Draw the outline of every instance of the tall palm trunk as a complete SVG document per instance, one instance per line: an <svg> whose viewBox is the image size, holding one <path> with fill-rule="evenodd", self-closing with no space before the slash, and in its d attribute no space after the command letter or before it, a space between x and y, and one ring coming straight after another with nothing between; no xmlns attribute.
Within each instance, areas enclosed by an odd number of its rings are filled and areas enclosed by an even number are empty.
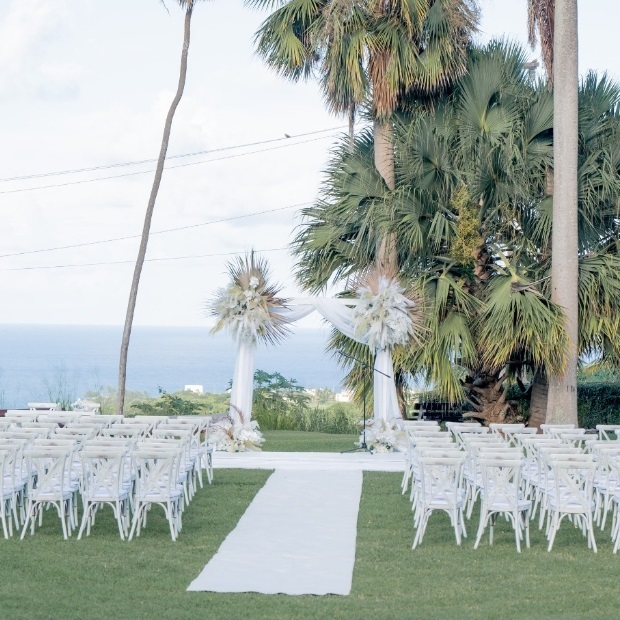
<svg viewBox="0 0 620 620"><path fill-rule="evenodd" d="M349 104L348 113L348 126L349 148L349 153L353 153L355 144L355 128L356 106L355 101L351 100Z"/></svg>
<svg viewBox="0 0 620 620"><path fill-rule="evenodd" d="M542 372L538 371L534 376L530 400L530 414L528 426L532 427L539 428L541 424L545 423L547 418L546 414L547 410L548 392L548 383L546 378Z"/></svg>
<svg viewBox="0 0 620 620"><path fill-rule="evenodd" d="M182 51L179 80L176 94L171 105L166 118L160 151L156 170L145 216L141 240L133 276L129 297L120 353L117 413L122 415L124 406L126 382L127 360L129 344L141 274L147 248L152 217L163 173L173 119L184 90L186 80L188 52L190 43L190 28L194 2L190 1L186 6L183 47Z"/></svg>
<svg viewBox="0 0 620 620"><path fill-rule="evenodd" d="M374 143L374 159L375 167L390 190L395 190L394 151L392 129L389 121L383 121L375 120L373 133ZM396 273L398 267L396 247L396 234L383 235L379 234L377 238L376 259L376 264L379 269Z"/></svg>
<svg viewBox="0 0 620 620"><path fill-rule="evenodd" d="M549 376L547 418L549 422L568 422L577 423L577 370L578 348L578 116L578 36L577 32L578 0L555 0L554 55L554 183L552 238L552 300L564 308L566 325L569 341L566 372L560 377Z"/></svg>

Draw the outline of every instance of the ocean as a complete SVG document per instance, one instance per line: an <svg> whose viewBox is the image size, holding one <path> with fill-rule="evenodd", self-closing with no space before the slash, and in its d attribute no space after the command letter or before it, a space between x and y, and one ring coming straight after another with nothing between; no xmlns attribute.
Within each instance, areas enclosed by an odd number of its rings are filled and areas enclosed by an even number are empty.
<svg viewBox="0 0 620 620"><path fill-rule="evenodd" d="M95 326L0 325L0 408L24 408L28 402L49 401L60 387L79 398L89 391L95 391L117 386L118 364L122 327ZM206 392L220 393L226 391L234 369L236 346L228 334L210 335L208 327L148 327L134 326L130 345L127 376L127 389L157 395L159 387L170 393L183 389L185 385L201 384ZM256 356L256 368L272 373L277 372L307 388L329 388L339 392L344 374L330 354L325 352L329 328L317 329L295 329L282 344L274 346L259 345Z"/></svg>

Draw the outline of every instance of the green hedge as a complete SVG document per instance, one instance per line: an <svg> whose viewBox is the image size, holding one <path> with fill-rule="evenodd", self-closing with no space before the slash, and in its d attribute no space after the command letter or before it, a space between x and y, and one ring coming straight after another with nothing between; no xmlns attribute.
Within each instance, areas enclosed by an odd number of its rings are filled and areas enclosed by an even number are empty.
<svg viewBox="0 0 620 620"><path fill-rule="evenodd" d="M578 384L578 414L580 427L587 428L594 428L598 424L620 424L620 383L605 381L603 382L590 382Z"/></svg>

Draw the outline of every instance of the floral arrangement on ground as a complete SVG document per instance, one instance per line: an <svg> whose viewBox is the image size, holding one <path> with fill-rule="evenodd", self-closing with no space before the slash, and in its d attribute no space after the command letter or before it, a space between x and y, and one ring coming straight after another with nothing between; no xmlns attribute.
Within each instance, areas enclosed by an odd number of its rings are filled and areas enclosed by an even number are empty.
<svg viewBox="0 0 620 620"><path fill-rule="evenodd" d="M368 420L366 427L365 438L367 447L373 451L378 453L395 452L400 452L404 450L405 446L405 433L396 420L392 421L380 420ZM361 434L356 446L362 447L364 440L364 433Z"/></svg>
<svg viewBox="0 0 620 620"><path fill-rule="evenodd" d="M209 429L208 443L217 451L237 452L252 451L260 451L261 447L265 440L259 428L257 420L244 421L240 423L235 421L231 415L226 415L225 417L211 425Z"/></svg>

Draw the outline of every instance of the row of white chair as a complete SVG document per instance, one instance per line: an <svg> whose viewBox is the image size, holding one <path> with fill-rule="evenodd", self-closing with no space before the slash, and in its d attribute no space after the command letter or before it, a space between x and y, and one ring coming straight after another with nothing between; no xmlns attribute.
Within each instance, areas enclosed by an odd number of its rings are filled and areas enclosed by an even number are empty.
<svg viewBox="0 0 620 620"><path fill-rule="evenodd" d="M86 425L81 421L69 422L66 426L53 428L43 423L23 422L0 431L0 456L2 501L0 513L5 538L13 534L13 526L22 527L22 539L29 526L33 533L37 519L40 525L43 507L56 507L65 539L77 526L77 496L80 492L85 505L79 536L91 530L97 509L104 504L112 505L122 538L139 534L146 521L146 514L152 504L162 504L170 525L172 538L176 539L181 526L181 514L184 506L193 496L198 484L202 487L202 468L206 469L208 482L212 482L212 448L207 444L208 418L189 417L183 418L118 423L111 425L97 421ZM134 518L130 533L127 520L131 504ZM160 498L155 491L155 486L162 491Z"/></svg>
<svg viewBox="0 0 620 620"><path fill-rule="evenodd" d="M540 527L545 526L550 551L562 520L567 517L583 531L590 547L596 550L593 527L593 518L602 526L612 500L616 502L612 532L616 545L620 547L618 509L620 498L615 494L620 474L613 473L612 455L620 457L620 442L601 440L594 436L581 437L585 434L578 429L546 427L546 434L538 435L524 428L511 427L487 429L459 425L450 427L450 433L414 426L409 428L408 468L404 475L402 490L406 491L409 479L413 479L411 495L415 529L414 547L420 544L432 510L445 510L450 516L458 544L466 534L464 516L470 517L475 500L481 498L480 522L475 544L476 549L487 526L492 543L494 519L502 513L512 522L518 552L524 536L529 547L529 521L540 508Z"/></svg>

